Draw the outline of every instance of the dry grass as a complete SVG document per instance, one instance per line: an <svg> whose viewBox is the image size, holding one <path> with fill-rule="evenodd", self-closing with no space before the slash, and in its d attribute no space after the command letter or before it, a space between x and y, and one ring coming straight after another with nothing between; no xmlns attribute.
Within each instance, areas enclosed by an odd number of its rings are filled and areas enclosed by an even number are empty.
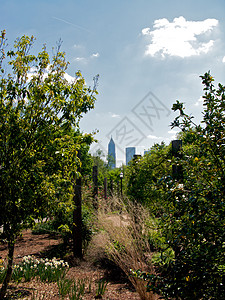
<svg viewBox="0 0 225 300"><path fill-rule="evenodd" d="M146 282L131 276L131 269L136 270L140 269L143 271L147 271L154 274L154 269L151 263L151 252L149 247L148 240L146 237L150 229L148 221L150 218L148 211L142 207L142 206L126 200L126 204L121 200L115 197L112 197L102 204L98 214L98 220L100 228L104 231L104 240L105 250L109 258L121 268L127 276L139 294L142 300L154 300L158 299L158 296L152 293L146 291Z"/></svg>

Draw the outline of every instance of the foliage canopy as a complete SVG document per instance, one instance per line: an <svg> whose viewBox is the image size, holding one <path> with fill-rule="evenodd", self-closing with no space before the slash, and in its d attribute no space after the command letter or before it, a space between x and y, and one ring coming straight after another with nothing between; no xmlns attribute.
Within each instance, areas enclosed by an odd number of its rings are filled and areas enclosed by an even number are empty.
<svg viewBox="0 0 225 300"><path fill-rule="evenodd" d="M172 163L182 166L184 179L176 180L165 174L158 182L165 193L163 213L158 217L159 223L159 230L165 239L167 247L157 248L161 255L161 260L157 264L158 276L138 271L136 275L148 281L149 289L161 293L165 299L223 299L225 292L225 232L224 228L225 214L225 126L225 87L220 83L216 89L213 83L213 77L208 72L201 76L204 87L203 105L204 107L202 125L194 124L193 117L186 114L183 103L178 101L174 104L172 109L179 112L171 126L181 128L180 137L183 141L182 153L177 157L172 157ZM167 253L174 253L169 259Z"/></svg>
<svg viewBox="0 0 225 300"><path fill-rule="evenodd" d="M16 236L24 226L35 218L43 216L44 212L52 206L56 200L70 197L72 193L72 183L78 175L77 167L80 162L77 158L77 150L84 144L92 142L92 135L83 136L77 133L80 120L85 113L94 108L97 78L94 79L94 88L87 87L82 74L78 71L74 80L68 81L65 76L68 64L65 58L65 53L61 51L61 41L53 50L54 54L51 58L44 45L41 52L34 56L31 52L34 41L34 37L23 36L15 41L13 49L6 52L7 44L4 30L0 36L0 161L0 223L4 228L4 236L9 244L9 248L13 253L13 247ZM12 252L9 256L12 258Z"/></svg>

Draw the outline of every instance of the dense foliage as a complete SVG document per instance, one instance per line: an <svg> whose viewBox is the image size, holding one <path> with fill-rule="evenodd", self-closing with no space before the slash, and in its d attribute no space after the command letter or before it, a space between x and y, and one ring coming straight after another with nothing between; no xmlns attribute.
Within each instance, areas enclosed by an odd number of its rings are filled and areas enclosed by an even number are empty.
<svg viewBox="0 0 225 300"><path fill-rule="evenodd" d="M76 72L76 77L70 83L66 78L65 74L68 64L65 59L65 53L60 51L60 42L54 50L54 56L50 57L45 46L37 56L30 53L34 42L34 37L23 36L15 41L14 48L6 52L6 44L5 31L2 31L0 37L0 162L0 223L4 229L4 237L7 241L9 246L9 261L7 275L2 287L0 298L4 295L12 270L12 263L15 238L22 229L35 218L42 217L44 213L52 207L56 201L63 201L72 197L73 189L73 182L78 175L77 168L80 162L77 158L77 152L84 139L92 140L91 136L82 137L77 133L80 117L94 107L96 90L86 87L85 81L80 72Z"/></svg>
<svg viewBox="0 0 225 300"><path fill-rule="evenodd" d="M158 276L146 273L137 272L136 275L147 280L149 289L159 292L167 299L224 299L225 291L225 232L224 228L225 214L225 191L224 162L225 117L224 113L225 103L225 87L220 84L216 90L213 84L213 79L209 72L202 77L205 93L203 100L204 107L202 125L196 125L191 117L185 113L183 104L178 101L173 105L173 111L179 111L179 116L175 118L172 127L179 127L183 132L179 135L183 140L183 150L181 155L175 159L177 164L181 165L183 169L183 179L179 181L173 180L167 176L163 177L160 181L167 195L167 204L163 214L159 219L159 229L165 238L168 249L172 250L174 254L167 262L159 261L157 267L159 274ZM162 249L161 256L165 258L165 249Z"/></svg>
<svg viewBox="0 0 225 300"><path fill-rule="evenodd" d="M138 270L132 274L147 281L149 290L161 294L164 299L208 299L223 300L225 292L225 146L225 87L220 83L216 89L210 72L201 77L205 93L203 97L203 119L200 125L195 124L193 118L186 114L183 103L176 102L172 109L179 112L171 126L181 130L177 137L182 140L182 149L177 155L173 151L171 145L167 146L163 143L154 145L145 156L133 159L127 167L110 169L110 157L107 164L102 158L102 153L98 151L93 157L88 152L93 139L91 134L82 134L79 130L79 122L81 117L94 107L96 91L96 81L93 89L86 87L84 79L79 71L75 78L69 82L66 78L67 64L64 53L60 51L60 42L54 50L54 55L50 57L45 46L37 56L30 54L35 38L24 36L15 41L14 48L6 52L5 30L0 36L0 219L0 224L3 228L2 238L7 241L9 250L8 265L4 272L3 284L0 293L0 299L4 297L12 272L14 246L15 240L22 229L34 223L36 219L48 216L52 218L46 225L51 230L61 233L66 243L72 236L74 204L73 200L75 181L80 175L78 169L83 176L82 231L84 242L88 242L94 229L92 220L97 214L93 199L92 168L95 164L98 168L98 186L102 193L96 201L104 201L103 192L105 177L108 181L108 188L114 194L121 195L122 189L136 206L136 201L145 206L150 213L153 226L147 237L138 225L142 239L147 239L151 250L151 259L156 272L148 273ZM174 176L174 169L182 171L179 178ZM76 156L80 149L80 159ZM121 170L125 176L120 178ZM137 226L137 218L133 219Z"/></svg>
<svg viewBox="0 0 225 300"><path fill-rule="evenodd" d="M165 142L160 144L155 144L143 157L139 157L131 161L125 172L126 187L126 191L129 198L148 206L156 214L162 213L163 208L164 204L164 191L159 188L158 182L161 177L168 175L168 177L171 173L171 165L170 161L171 155L171 147L165 145Z"/></svg>

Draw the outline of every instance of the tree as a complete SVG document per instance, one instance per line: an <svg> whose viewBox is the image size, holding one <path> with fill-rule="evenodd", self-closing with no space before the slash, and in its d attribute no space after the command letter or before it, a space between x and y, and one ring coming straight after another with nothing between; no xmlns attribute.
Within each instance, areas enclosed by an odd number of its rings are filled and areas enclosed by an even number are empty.
<svg viewBox="0 0 225 300"><path fill-rule="evenodd" d="M178 101L173 105L173 110L179 112L171 127L179 127L182 131L181 137L183 138L184 144L181 157L177 161L182 166L184 176L182 184L176 181L165 178L164 183L165 191L167 191L168 205L167 210L161 218L161 230L167 242L167 247L173 250L174 256L168 263L159 265L158 270L160 277L142 273L141 277L149 280L149 288L161 292L166 299L218 299L224 299L225 291L225 253L224 249L225 233L224 227L225 213L225 124L225 86L219 84L217 90L213 83L214 79L209 72L201 76L204 89L203 103L204 107L202 125L195 124L192 117L185 113L184 105Z"/></svg>
<svg viewBox="0 0 225 300"><path fill-rule="evenodd" d="M81 117L90 110L94 108L97 78L94 79L94 89L87 87L81 73L77 71L75 80L68 82L64 76L68 66L64 53L60 51L61 41L57 44L51 59L44 45L37 56L31 54L34 37L23 36L15 41L13 50L6 52L6 44L5 31L1 31L0 40L0 70L1 74L0 83L0 200L0 223L4 229L4 237L7 241L9 250L7 272L0 294L0 300L4 297L12 272L14 246L16 238L21 230L35 218L41 217L59 197L72 197L73 182L78 175L77 170L78 163L77 152L79 148L79 139L74 136L74 130L78 129Z"/></svg>
<svg viewBox="0 0 225 300"><path fill-rule="evenodd" d="M157 144L153 145L147 154L142 157L137 159L133 159L126 168L125 177L127 189L126 190L127 194L131 199L139 202L147 206L157 215L162 213L164 202L164 198L162 194L163 190L159 190L159 185L156 183L163 177L161 176L170 175L171 171L170 161L171 155L170 147L165 145L166 144L162 142L161 144Z"/></svg>

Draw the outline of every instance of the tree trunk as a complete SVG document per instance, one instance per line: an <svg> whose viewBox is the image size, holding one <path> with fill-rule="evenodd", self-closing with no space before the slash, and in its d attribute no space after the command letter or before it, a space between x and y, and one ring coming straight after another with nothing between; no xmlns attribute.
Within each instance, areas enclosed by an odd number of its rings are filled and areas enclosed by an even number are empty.
<svg viewBox="0 0 225 300"><path fill-rule="evenodd" d="M83 257L82 250L82 213L81 194L81 178L79 178L76 180L74 200L75 208L73 212L73 253L74 257L82 258Z"/></svg>
<svg viewBox="0 0 225 300"><path fill-rule="evenodd" d="M11 239L10 239L8 243L8 260L6 276L3 282L0 292L0 300L4 299L9 283L11 279L12 273L13 262L14 248L15 240Z"/></svg>
<svg viewBox="0 0 225 300"><path fill-rule="evenodd" d="M73 253L74 257L82 258L83 257L82 248L82 204L81 185L81 177L80 177L76 179L76 183L74 187L74 195L73 199L75 206L75 208L73 212L73 225L72 229L73 239ZM79 149L78 154L78 158L81 159L81 153ZM81 169L79 165L78 170L78 172L81 172Z"/></svg>
<svg viewBox="0 0 225 300"><path fill-rule="evenodd" d="M96 211L98 211L98 168L97 166L93 166L93 183L94 187L93 196L93 205Z"/></svg>

